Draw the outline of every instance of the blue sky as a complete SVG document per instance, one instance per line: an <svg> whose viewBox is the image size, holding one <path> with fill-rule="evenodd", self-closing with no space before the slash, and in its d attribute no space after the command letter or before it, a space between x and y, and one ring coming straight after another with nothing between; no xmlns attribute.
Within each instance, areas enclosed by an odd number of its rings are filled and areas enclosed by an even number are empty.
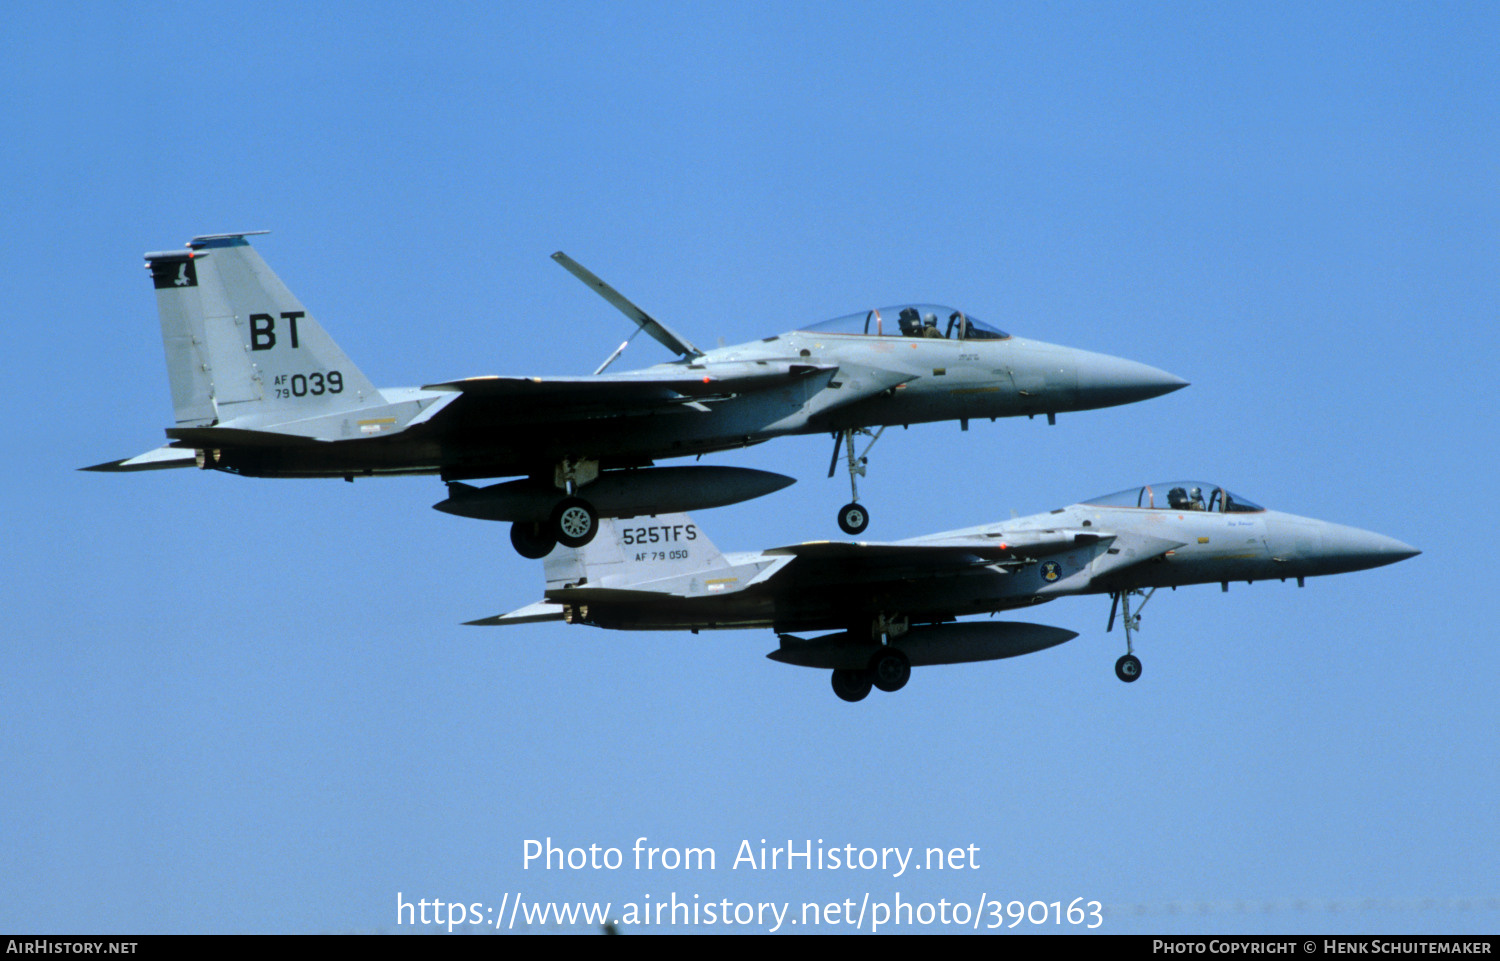
<svg viewBox="0 0 1500 961"><path fill-rule="evenodd" d="M321 5L24 5L0 34L6 382L10 385L0 686L0 930L44 932L397 931L396 896L495 905L507 894L533 900L859 901L1100 900L1110 932L1496 932L1500 843L1494 505L1500 17L1489 4L1187 4ZM203 233L270 228L259 251L373 381L393 387L488 373L587 374L630 332L628 323L547 258L562 248L696 343L737 343L887 302L949 302L1016 334L1137 359L1191 380L1191 388L1139 405L1042 421L927 426L883 437L860 491L875 513L867 538L892 539L1034 512L1163 477L1203 476L1270 507L1380 531L1425 551L1399 566L1292 584L1189 588L1155 598L1142 621L1143 680L1127 688L1112 676L1124 636L1104 633L1107 598L1065 599L1032 612L1081 636L1025 659L920 670L901 694L842 704L823 673L768 662L770 632L639 635L553 625L487 631L460 625L540 598L541 568L511 552L504 526L440 515L435 478L342 482L256 480L188 471L99 476L74 469L156 447L171 416L153 294L139 256ZM825 479L828 439L794 438L712 459L796 475L794 488L697 518L721 549L749 549L830 536L847 481ZM881 847L976 846L978 867L960 872L752 872L728 867L741 840ZM526 870L524 840L564 845L713 847L714 872ZM669 359L638 337L619 369Z"/></svg>

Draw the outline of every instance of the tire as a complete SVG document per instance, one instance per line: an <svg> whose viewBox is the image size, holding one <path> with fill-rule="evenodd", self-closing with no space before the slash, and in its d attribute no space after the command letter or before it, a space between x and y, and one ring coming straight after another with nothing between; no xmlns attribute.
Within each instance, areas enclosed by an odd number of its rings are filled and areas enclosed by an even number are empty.
<svg viewBox="0 0 1500 961"><path fill-rule="evenodd" d="M867 697L872 688L872 678L870 672L846 669L835 669L832 673L832 682L833 690L839 698L848 702L858 702Z"/></svg>
<svg viewBox="0 0 1500 961"><path fill-rule="evenodd" d="M1115 668L1116 676L1123 682L1131 683L1139 679L1142 669L1140 660L1133 655L1128 654L1121 657L1117 662Z"/></svg>
<svg viewBox="0 0 1500 961"><path fill-rule="evenodd" d="M867 528L869 521L869 516L865 509L856 502L851 502L840 509L838 513L838 525L847 535L857 535L861 533Z"/></svg>
<svg viewBox="0 0 1500 961"><path fill-rule="evenodd" d="M911 673L910 662L906 655L898 649L888 647L874 655L871 661L869 672L872 678L873 686L884 692L891 693L899 690L908 683Z"/></svg>
<svg viewBox="0 0 1500 961"><path fill-rule="evenodd" d="M593 540L598 531L598 516L593 507L585 500L575 497L568 497L558 503L551 514L550 525L558 543L570 548L578 548L586 545Z"/></svg>
<svg viewBox="0 0 1500 961"><path fill-rule="evenodd" d="M540 559L546 557L558 543L549 524L533 522L517 522L512 524L510 535L512 545L520 556L529 559Z"/></svg>

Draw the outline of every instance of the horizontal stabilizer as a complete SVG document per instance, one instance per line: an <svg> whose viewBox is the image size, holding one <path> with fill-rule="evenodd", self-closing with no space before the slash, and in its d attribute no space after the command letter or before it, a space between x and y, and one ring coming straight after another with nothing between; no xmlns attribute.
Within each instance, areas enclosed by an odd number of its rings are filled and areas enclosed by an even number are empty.
<svg viewBox="0 0 1500 961"><path fill-rule="evenodd" d="M194 451L164 446L134 457L81 468L79 470L106 472L123 472L192 467L196 465L196 455Z"/></svg>
<svg viewBox="0 0 1500 961"><path fill-rule="evenodd" d="M542 601L506 614L465 622L468 626L502 626L564 620L564 606Z"/></svg>

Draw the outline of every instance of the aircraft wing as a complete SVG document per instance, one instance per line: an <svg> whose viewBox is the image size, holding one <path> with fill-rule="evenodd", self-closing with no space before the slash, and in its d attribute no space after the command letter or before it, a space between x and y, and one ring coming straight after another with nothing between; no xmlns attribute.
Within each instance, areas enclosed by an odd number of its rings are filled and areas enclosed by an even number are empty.
<svg viewBox="0 0 1500 961"><path fill-rule="evenodd" d="M832 565L845 569L852 567L870 570L895 567L930 569L951 569L984 565L1011 558L1010 553L985 545L917 546L885 543L855 543L826 541L812 542L771 549L765 553L772 555L789 555L803 562Z"/></svg>
<svg viewBox="0 0 1500 961"><path fill-rule="evenodd" d="M816 541L771 549L765 554L789 558L785 576L803 583L866 583L892 580L942 576L985 567L1011 571L1036 563L1040 557L1104 540L1112 536L1071 530L1038 532L1016 532L916 542L887 543Z"/></svg>
<svg viewBox="0 0 1500 961"><path fill-rule="evenodd" d="M647 412L682 405L831 378L837 367L785 362L766 364L739 364L680 369L682 373L645 375L637 373L578 377L476 377L428 385L422 389L459 392L472 411L473 405L494 406L513 422L519 415L548 420L587 416L614 416Z"/></svg>
<svg viewBox="0 0 1500 961"><path fill-rule="evenodd" d="M808 364L781 363L761 365L717 365L712 369L685 370L683 374L670 376L630 374L602 375L583 377L476 377L423 386L428 390L458 391L473 397L587 404L607 402L660 404L768 388L820 374L832 374L837 367Z"/></svg>
<svg viewBox="0 0 1500 961"><path fill-rule="evenodd" d="M1000 532L978 536L971 535L942 540L895 543L820 541L775 548L764 552L771 555L790 555L804 559L869 567L904 566L939 568L1020 560L1059 552L1090 544L1112 536L1072 530Z"/></svg>

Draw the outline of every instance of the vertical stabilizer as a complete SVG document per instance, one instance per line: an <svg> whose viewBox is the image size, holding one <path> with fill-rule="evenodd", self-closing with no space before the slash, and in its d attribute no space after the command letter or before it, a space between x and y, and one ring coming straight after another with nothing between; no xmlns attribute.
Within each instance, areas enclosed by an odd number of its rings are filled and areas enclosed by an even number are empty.
<svg viewBox="0 0 1500 961"><path fill-rule="evenodd" d="M548 590L581 583L591 587L627 588L684 574L709 572L726 566L723 556L688 514L676 513L626 518L599 518L599 532L589 544L577 549L559 548L550 553L544 563Z"/></svg>
<svg viewBox="0 0 1500 961"><path fill-rule="evenodd" d="M244 233L195 237L186 250L146 254L156 292L177 427L221 425L252 416L257 427L382 403L380 394L250 246Z"/></svg>

